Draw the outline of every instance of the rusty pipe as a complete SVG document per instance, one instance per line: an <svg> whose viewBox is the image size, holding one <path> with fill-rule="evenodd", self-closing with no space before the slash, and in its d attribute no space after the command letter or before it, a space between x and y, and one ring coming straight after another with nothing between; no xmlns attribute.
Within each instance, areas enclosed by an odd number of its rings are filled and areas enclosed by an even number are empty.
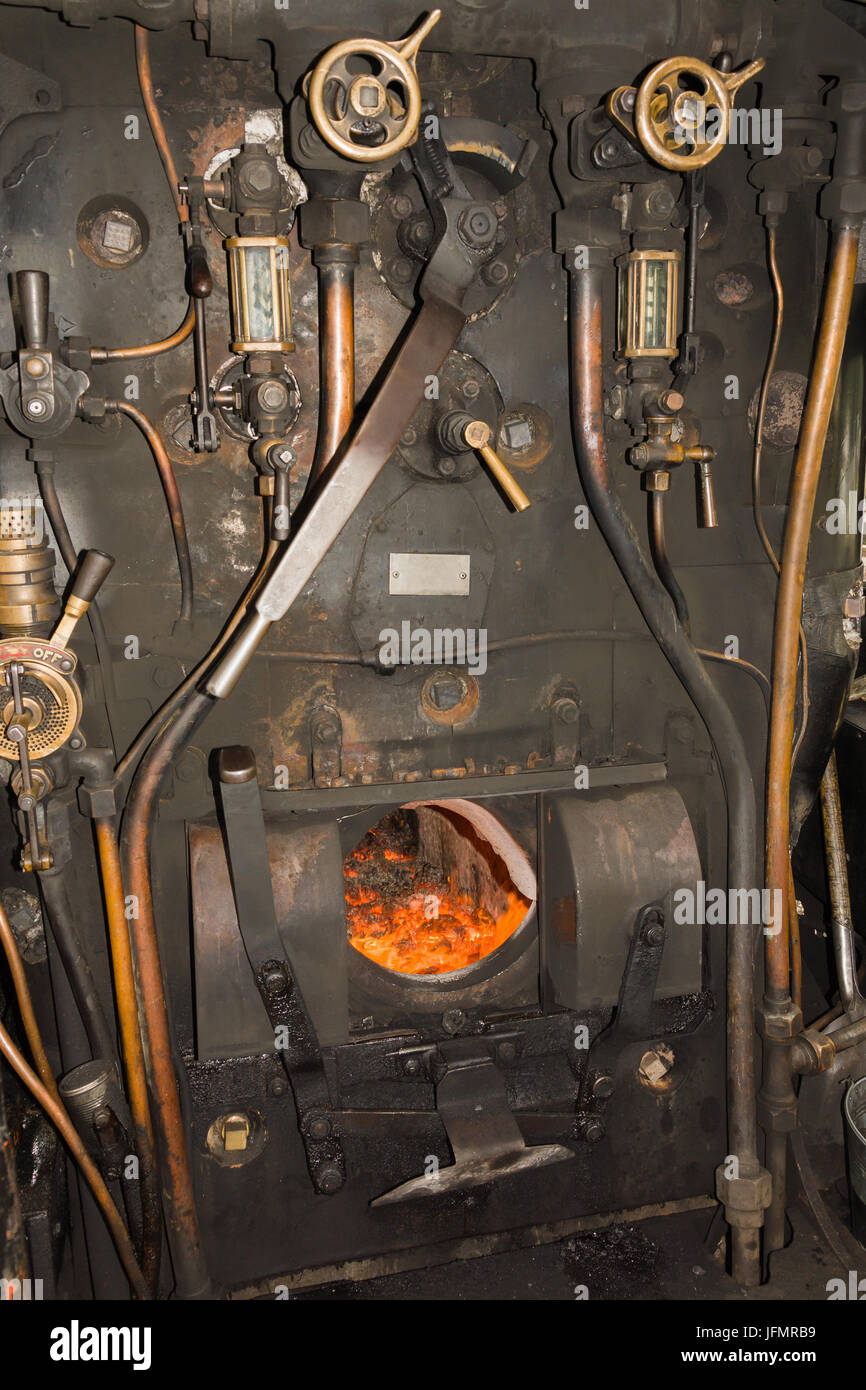
<svg viewBox="0 0 866 1390"><path fill-rule="evenodd" d="M128 796L122 839L123 880L137 907L130 924L138 975L140 1001L146 1027L154 1105L154 1117L160 1141L167 1230L179 1298L208 1298L211 1287L202 1250L183 1118L178 1091L154 911L150 867L151 830L163 780L179 748L187 741L214 703L209 697L194 692L157 737L139 766Z"/></svg>
<svg viewBox="0 0 866 1390"><path fill-rule="evenodd" d="M193 574L186 526L181 499L172 465L159 433L148 417L136 407L123 400L106 399L105 404L107 412L124 414L133 421L146 438L158 470L169 510L181 582L181 598L180 619L192 621L193 613Z"/></svg>
<svg viewBox="0 0 866 1390"><path fill-rule="evenodd" d="M313 259L318 271L319 336L320 354L320 388L318 426L315 452L307 487L313 485L333 458L350 428L355 408L354 274L359 255L357 247L346 245L328 245L314 248Z"/></svg>
<svg viewBox="0 0 866 1390"><path fill-rule="evenodd" d="M574 440L581 481L589 506L648 626L705 723L717 755L726 795L728 814L728 884L748 891L756 881L756 816L754 786L743 739L726 702L715 685L678 620L668 594L644 558L636 533L622 508L608 468L604 435L603 386L603 288L610 255L593 249L589 268L570 272L570 346ZM763 1181L757 1151L754 1061L754 1030L753 927L742 923L728 926L728 1073L727 1080L730 1153L738 1157L741 1177ZM759 1211L749 1211L747 1220L737 1221L738 1209L732 1204L726 1211L732 1223L733 1274L739 1283L752 1284L759 1282Z"/></svg>
<svg viewBox="0 0 866 1390"><path fill-rule="evenodd" d="M142 1205L142 1272L150 1290L155 1294L158 1277L162 1235L162 1221L154 1143L141 1032L139 1022L133 966L118 844L111 818L96 818L94 823L109 936L115 993L129 1103L132 1116L139 1167L139 1187Z"/></svg>

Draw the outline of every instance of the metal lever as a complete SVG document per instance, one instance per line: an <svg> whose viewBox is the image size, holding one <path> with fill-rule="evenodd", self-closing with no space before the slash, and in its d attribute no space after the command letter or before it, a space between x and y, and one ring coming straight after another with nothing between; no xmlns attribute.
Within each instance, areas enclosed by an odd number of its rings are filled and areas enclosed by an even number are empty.
<svg viewBox="0 0 866 1390"><path fill-rule="evenodd" d="M708 446L695 446L687 451L687 456L693 459L697 465L699 494L698 503L698 526L705 529L715 528L719 525L714 492L712 473L712 462L716 452Z"/></svg>
<svg viewBox="0 0 866 1390"><path fill-rule="evenodd" d="M61 617L50 639L52 646L65 648L79 620L83 617L115 563L114 557L93 548L84 553L74 575L71 589L67 597Z"/></svg>
<svg viewBox="0 0 866 1390"><path fill-rule="evenodd" d="M26 820L29 845L29 864L25 853L22 860L22 867L34 871L51 867L51 853L40 844L36 810L37 796L33 787L28 745L28 732L33 715L24 707L20 680L24 672L24 666L14 661L9 664L9 676L13 697L13 715L6 727L6 737L18 747L21 782L21 788L17 798L19 807Z"/></svg>
<svg viewBox="0 0 866 1390"><path fill-rule="evenodd" d="M213 281L206 253L201 241L201 231L198 221L201 199L190 195L188 183L185 196L191 215L183 225L185 247L187 287L194 309L193 344L195 379L196 383L192 406L193 441L195 452L214 452L219 448L220 440L209 381L205 301L212 293Z"/></svg>
<svg viewBox="0 0 866 1390"><path fill-rule="evenodd" d="M30 352L40 352L47 349L49 305L49 277L46 272L37 270L22 270L15 273L20 326L25 349Z"/></svg>
<svg viewBox="0 0 866 1390"><path fill-rule="evenodd" d="M531 506L530 500L490 444L492 430L485 421L473 418L464 412L452 412L441 422L439 430L440 438L445 447L459 453L466 449L472 449L480 455L489 470L517 511L522 512Z"/></svg>

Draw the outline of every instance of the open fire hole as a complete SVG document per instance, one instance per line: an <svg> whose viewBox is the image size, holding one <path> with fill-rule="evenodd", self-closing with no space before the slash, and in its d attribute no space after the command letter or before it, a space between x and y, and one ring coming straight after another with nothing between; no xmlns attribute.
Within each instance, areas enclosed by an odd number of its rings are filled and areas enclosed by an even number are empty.
<svg viewBox="0 0 866 1390"><path fill-rule="evenodd" d="M470 808L474 823L448 806L421 804L394 811L371 828L344 862L349 943L369 959L387 970L415 976L444 975L471 967L498 949L522 923L534 900L534 876L524 853L504 828L486 809ZM513 881L515 872L525 893Z"/></svg>

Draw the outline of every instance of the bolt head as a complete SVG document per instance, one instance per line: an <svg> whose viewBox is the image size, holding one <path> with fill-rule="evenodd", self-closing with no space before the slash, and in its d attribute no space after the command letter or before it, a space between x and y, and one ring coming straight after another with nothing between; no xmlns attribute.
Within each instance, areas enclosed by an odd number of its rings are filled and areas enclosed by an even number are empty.
<svg viewBox="0 0 866 1390"><path fill-rule="evenodd" d="M263 984L268 994L274 997L280 997L288 993L289 982L285 968L278 962L269 962L264 967L262 973Z"/></svg>
<svg viewBox="0 0 866 1390"><path fill-rule="evenodd" d="M466 1021L466 1017L463 1011L459 1009L453 1009L447 1011L443 1014L441 1022L444 1031L449 1034L453 1034L459 1031Z"/></svg>
<svg viewBox="0 0 866 1390"><path fill-rule="evenodd" d="M331 1195L340 1190L344 1182L344 1177L339 1167L333 1163L323 1163L316 1168L315 1173L316 1186L320 1192L326 1195Z"/></svg>

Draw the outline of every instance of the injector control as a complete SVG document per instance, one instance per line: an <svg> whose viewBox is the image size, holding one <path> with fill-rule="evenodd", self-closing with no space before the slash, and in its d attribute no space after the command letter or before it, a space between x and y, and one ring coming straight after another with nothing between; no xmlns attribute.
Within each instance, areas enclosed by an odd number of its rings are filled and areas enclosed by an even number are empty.
<svg viewBox="0 0 866 1390"><path fill-rule="evenodd" d="M88 375L73 364L79 344L74 338L61 341L49 309L49 276L41 270L20 270L13 277L13 309L20 345L14 354L5 354L0 374L0 395L9 423L22 435L35 439L55 436L66 430L75 417L79 400L90 384ZM84 349L79 355L89 362L89 353Z"/></svg>

